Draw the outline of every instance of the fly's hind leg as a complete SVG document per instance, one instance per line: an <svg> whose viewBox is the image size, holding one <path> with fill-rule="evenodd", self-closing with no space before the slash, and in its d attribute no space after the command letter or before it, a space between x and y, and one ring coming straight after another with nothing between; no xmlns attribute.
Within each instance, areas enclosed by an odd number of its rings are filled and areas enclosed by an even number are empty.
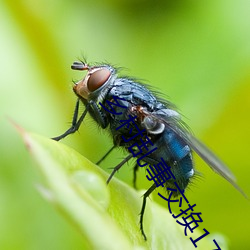
<svg viewBox="0 0 250 250"><path fill-rule="evenodd" d="M138 168L139 170L139 165L136 163L133 169L133 186L136 190L137 189L136 184L137 174Z"/></svg>
<svg viewBox="0 0 250 250"><path fill-rule="evenodd" d="M146 200L149 195L155 190L156 186L156 184L154 184L145 192L147 193L144 193L143 197L143 201L141 210L140 215L140 229L145 241L147 240L146 234L145 234L143 226L143 219L146 206Z"/></svg>

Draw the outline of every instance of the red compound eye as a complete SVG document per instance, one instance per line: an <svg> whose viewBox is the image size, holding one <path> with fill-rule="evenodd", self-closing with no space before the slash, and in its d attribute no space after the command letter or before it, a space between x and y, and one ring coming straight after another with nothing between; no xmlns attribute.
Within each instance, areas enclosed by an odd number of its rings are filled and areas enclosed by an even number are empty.
<svg viewBox="0 0 250 250"><path fill-rule="evenodd" d="M88 80L87 85L89 91L92 92L96 90L100 87L107 81L110 76L111 72L107 69L103 68L103 69L98 70L93 73L90 75Z"/></svg>

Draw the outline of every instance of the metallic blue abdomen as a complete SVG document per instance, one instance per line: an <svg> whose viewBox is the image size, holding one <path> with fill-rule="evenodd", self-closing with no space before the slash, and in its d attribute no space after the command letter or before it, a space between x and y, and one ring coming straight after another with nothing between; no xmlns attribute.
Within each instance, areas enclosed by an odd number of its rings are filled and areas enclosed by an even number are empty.
<svg viewBox="0 0 250 250"><path fill-rule="evenodd" d="M156 134L152 134L144 130L143 137L149 137L153 145L147 143L147 148L142 148L141 153L136 155L137 159L143 158L140 162L144 162L148 164L140 164L147 167L160 163L162 158L170 168L176 179L167 180L165 184L166 187L175 188L174 182L176 181L179 186L184 191L194 173L192 156L190 147L172 130L165 125L165 129L160 133ZM122 115L111 115L110 124L110 131L115 145L125 147L130 153L132 149L138 151L134 145L140 145L142 136L138 136L131 141L125 143L122 137L129 138L136 134L136 130L131 134L128 129L124 128L117 130L118 127L122 124L121 120L127 120L132 113L131 110L142 107L147 112L150 114L159 112L166 109L170 110L170 108L167 104L160 101L148 90L143 86L127 80L120 79L115 82L107 94L105 100L112 100L115 96L124 100L118 100L121 105L126 107L125 109L120 107L112 107L118 112L122 113ZM142 124L143 117L139 117L136 120L136 124L140 130L146 129ZM147 155L146 153L150 151L156 147L158 149ZM174 195L178 195L180 191L177 191ZM166 124L168 121L166 117L165 117Z"/></svg>

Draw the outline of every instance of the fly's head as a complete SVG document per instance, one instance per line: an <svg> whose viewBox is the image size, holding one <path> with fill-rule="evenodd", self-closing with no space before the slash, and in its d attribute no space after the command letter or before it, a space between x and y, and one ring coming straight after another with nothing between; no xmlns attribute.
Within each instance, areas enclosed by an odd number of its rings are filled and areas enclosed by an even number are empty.
<svg viewBox="0 0 250 250"><path fill-rule="evenodd" d="M105 87L111 83L116 75L115 73L115 69L112 67L108 65L93 66L89 66L88 64L81 62L74 62L71 67L72 69L77 70L86 70L87 72L86 76L83 79L76 83L73 89L76 95L82 99L87 100L91 99L90 96L94 97L98 97L102 92Z"/></svg>

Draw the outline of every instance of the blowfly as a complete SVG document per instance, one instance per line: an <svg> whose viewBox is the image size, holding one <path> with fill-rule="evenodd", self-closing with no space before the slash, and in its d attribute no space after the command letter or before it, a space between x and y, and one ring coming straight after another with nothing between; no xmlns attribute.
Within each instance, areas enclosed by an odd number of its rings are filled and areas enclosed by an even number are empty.
<svg viewBox="0 0 250 250"><path fill-rule="evenodd" d="M127 157L119 164L114 168L107 182L108 183L116 172L127 162L134 157L138 160L134 168L134 186L136 179L136 172L140 167L153 168L159 163L163 161L170 167L175 179L170 178L163 182L165 188L174 188L174 181L178 184L181 190L185 190L193 177L195 173L194 164L192 157L192 151L194 151L216 172L229 182L244 195L244 193L236 183L236 179L232 173L223 162L219 159L202 143L191 134L182 120L174 105L168 101L158 97L157 94L150 90L148 86L128 77L119 77L115 68L107 64L91 66L84 62L74 62L71 68L74 70L81 70L87 72L86 76L74 85L73 90L77 97L75 109L71 127L63 134L52 139L58 141L78 130L87 113L89 113L96 123L103 129L108 129L113 139L113 146L107 153L98 163L102 160L116 147L122 147L126 149L128 153ZM143 196L143 201L140 216L140 228L145 240L146 236L143 229L143 217L146 205L146 199L157 187L155 182ZM85 107L84 111L79 117L79 109L80 101ZM173 192L173 196L178 196L181 192L177 190Z"/></svg>

